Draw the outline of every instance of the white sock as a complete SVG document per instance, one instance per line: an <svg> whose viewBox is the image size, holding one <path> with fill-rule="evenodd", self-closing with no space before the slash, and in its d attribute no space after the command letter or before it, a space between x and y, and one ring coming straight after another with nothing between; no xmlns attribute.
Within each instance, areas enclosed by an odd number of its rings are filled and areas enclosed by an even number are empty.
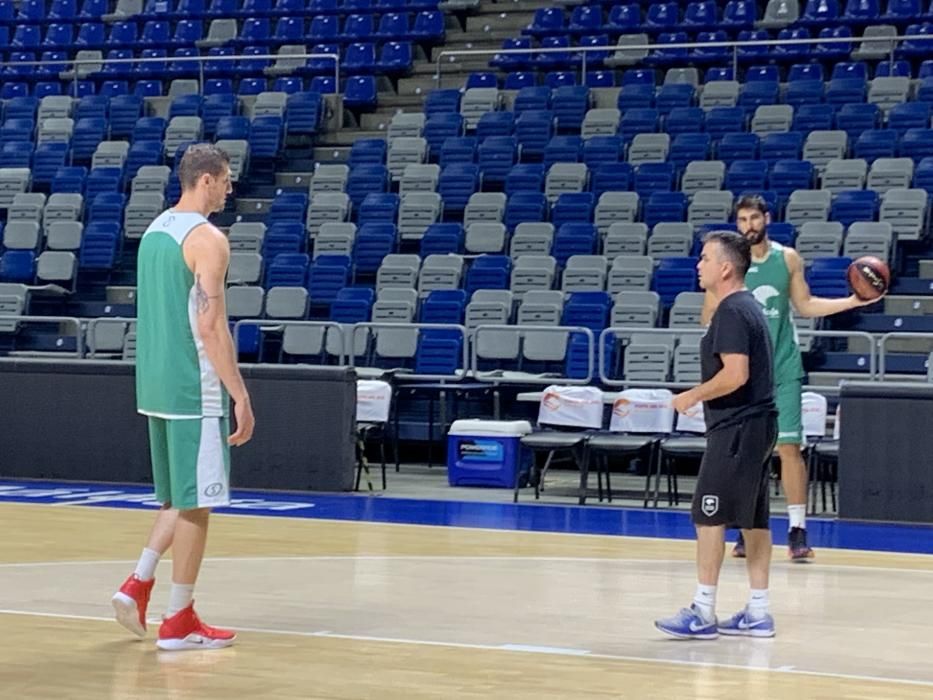
<svg viewBox="0 0 933 700"><path fill-rule="evenodd" d="M176 614L190 605L193 599L194 584L177 584L173 583L170 590L169 601L166 617L170 617Z"/></svg>
<svg viewBox="0 0 933 700"><path fill-rule="evenodd" d="M156 551L148 548L144 548L135 569L134 573L136 577L143 581L147 581L154 578L155 571L161 555Z"/></svg>
<svg viewBox="0 0 933 700"><path fill-rule="evenodd" d="M715 606L717 586L698 584L693 603L696 608L701 614L705 621L709 622L713 620L715 616Z"/></svg>
<svg viewBox="0 0 933 700"><path fill-rule="evenodd" d="M769 607L769 594L768 589L751 589L748 605L748 611L750 616L754 619L759 619L768 613Z"/></svg>
<svg viewBox="0 0 933 700"><path fill-rule="evenodd" d="M787 508L789 519L789 530L796 527L805 529L806 505L788 505Z"/></svg>

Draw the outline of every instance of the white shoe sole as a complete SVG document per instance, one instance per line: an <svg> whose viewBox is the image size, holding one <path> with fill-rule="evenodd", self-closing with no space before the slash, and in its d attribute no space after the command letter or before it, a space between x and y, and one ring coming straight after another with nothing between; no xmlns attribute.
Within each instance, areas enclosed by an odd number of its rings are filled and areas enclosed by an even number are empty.
<svg viewBox="0 0 933 700"><path fill-rule="evenodd" d="M740 636L760 638L770 638L776 636L776 632L774 629L768 630L758 630L754 629L740 630L724 629L720 628L719 633L726 636Z"/></svg>
<svg viewBox="0 0 933 700"><path fill-rule="evenodd" d="M664 628L656 623L655 625L656 629L677 639L684 640L713 640L717 639L719 635L718 630L710 633L698 634L680 634Z"/></svg>
<svg viewBox="0 0 933 700"><path fill-rule="evenodd" d="M190 635L183 639L160 639L155 643L159 649L167 651L180 651L195 650L218 649L229 647L234 643L236 637L224 640L220 639L211 639L195 635Z"/></svg>
<svg viewBox="0 0 933 700"><path fill-rule="evenodd" d="M131 598L125 594L118 592L112 598L112 605L114 609L116 621L126 629L142 639L146 634L146 628L140 624L138 608L136 602Z"/></svg>

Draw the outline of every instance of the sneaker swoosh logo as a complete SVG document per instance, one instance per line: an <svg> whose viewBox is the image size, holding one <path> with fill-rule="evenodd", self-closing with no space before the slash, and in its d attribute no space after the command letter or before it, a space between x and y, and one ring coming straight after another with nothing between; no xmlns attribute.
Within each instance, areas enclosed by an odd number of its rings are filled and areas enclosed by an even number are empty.
<svg viewBox="0 0 933 700"><path fill-rule="evenodd" d="M747 619L739 623L740 628L747 629L752 629L759 626L766 624L767 620L748 621Z"/></svg>
<svg viewBox="0 0 933 700"><path fill-rule="evenodd" d="M697 632L705 630L710 625L703 623L698 624L696 620L689 622L689 630L692 632Z"/></svg>

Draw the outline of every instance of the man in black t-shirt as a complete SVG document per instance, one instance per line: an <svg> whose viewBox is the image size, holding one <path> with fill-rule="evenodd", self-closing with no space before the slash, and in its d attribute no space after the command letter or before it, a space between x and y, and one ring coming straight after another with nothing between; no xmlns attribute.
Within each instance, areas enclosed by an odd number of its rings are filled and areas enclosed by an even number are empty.
<svg viewBox="0 0 933 700"><path fill-rule="evenodd" d="M718 306L700 346L702 383L674 397L674 408L681 414L703 401L707 430L707 448L701 464L691 511L697 534L698 587L692 605L671 618L656 621L656 628L678 638L714 639L720 634L768 637L775 635L774 620L768 612L768 584L771 550L768 487L770 461L777 435L776 414L773 393L772 348L768 326L760 305L743 284L751 259L749 242L735 232L713 232L706 237L698 267L700 285L717 299ZM745 537L751 596L747 607L726 622L719 624L715 614L716 589L724 554L725 528L741 528Z"/></svg>

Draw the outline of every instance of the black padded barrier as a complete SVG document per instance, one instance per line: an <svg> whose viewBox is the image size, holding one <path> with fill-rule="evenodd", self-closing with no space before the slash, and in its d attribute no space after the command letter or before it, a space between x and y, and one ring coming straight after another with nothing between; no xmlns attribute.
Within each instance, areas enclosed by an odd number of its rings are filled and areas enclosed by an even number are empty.
<svg viewBox="0 0 933 700"><path fill-rule="evenodd" d="M136 414L134 364L116 361L0 358L0 477L140 483L151 483L146 417ZM284 490L347 491L352 488L354 471L356 379L353 369L280 365L241 365L241 370L250 393L257 424L253 439L245 446L232 449L231 480L233 487Z"/></svg>

